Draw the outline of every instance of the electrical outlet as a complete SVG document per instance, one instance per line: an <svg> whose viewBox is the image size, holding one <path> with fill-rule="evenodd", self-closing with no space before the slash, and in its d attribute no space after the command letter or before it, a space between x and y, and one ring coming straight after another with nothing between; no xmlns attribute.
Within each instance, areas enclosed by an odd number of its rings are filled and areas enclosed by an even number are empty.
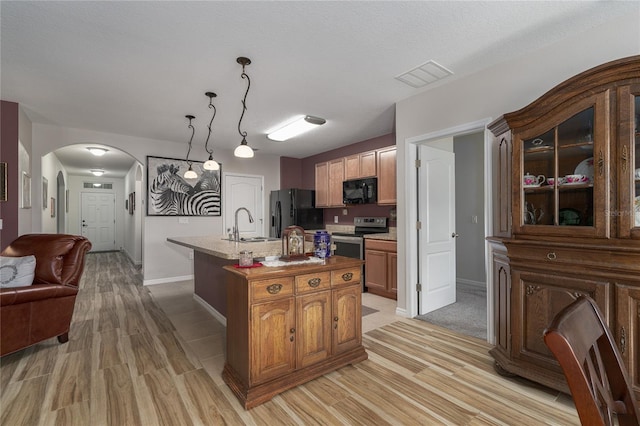
<svg viewBox="0 0 640 426"><path fill-rule="evenodd" d="M478 217L477 215L473 215L471 218L471 222L475 224L479 223L478 222Z"/></svg>
<svg viewBox="0 0 640 426"><path fill-rule="evenodd" d="M348 216L348 208L347 210L346 208L342 210L342 214L346 216L347 214Z"/></svg>
<svg viewBox="0 0 640 426"><path fill-rule="evenodd" d="M334 217L334 223L337 223L335 224L339 223L339 218L336 214Z"/></svg>

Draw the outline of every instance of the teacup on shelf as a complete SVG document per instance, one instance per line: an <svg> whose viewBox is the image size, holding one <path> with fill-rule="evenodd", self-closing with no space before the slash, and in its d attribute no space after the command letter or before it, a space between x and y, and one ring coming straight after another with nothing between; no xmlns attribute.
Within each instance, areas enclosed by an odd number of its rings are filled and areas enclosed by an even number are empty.
<svg viewBox="0 0 640 426"><path fill-rule="evenodd" d="M580 174L574 174L570 175L565 175L566 183L570 184L585 183L589 182L589 178L587 176Z"/></svg>
<svg viewBox="0 0 640 426"><path fill-rule="evenodd" d="M553 186L556 180L554 177L550 177L548 178L547 179L547 183L549 186ZM563 177L559 177L557 180L558 185L562 185L562 184L566 183L566 179Z"/></svg>
<svg viewBox="0 0 640 426"><path fill-rule="evenodd" d="M528 173L527 174L523 176L523 185L526 186L537 186L544 182L545 181L545 177L544 175L540 175L536 176Z"/></svg>

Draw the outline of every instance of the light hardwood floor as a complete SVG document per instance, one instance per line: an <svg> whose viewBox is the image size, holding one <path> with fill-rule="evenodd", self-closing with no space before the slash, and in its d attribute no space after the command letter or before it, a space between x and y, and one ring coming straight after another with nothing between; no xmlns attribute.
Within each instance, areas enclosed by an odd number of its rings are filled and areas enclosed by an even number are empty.
<svg viewBox="0 0 640 426"><path fill-rule="evenodd" d="M135 270L120 253L89 254L68 343L60 345L55 338L0 359L0 425L7 425L300 425L423 425L440 424L465 425L580 424L569 397L523 380L502 378L494 372L488 344L478 339L463 336L418 320L394 317L392 302L364 294L365 304L381 311L363 317L364 343L370 359L355 365L346 367L279 395L272 400L249 411L243 409L220 377L224 359L225 329L192 298L192 284L188 282L143 287Z"/></svg>

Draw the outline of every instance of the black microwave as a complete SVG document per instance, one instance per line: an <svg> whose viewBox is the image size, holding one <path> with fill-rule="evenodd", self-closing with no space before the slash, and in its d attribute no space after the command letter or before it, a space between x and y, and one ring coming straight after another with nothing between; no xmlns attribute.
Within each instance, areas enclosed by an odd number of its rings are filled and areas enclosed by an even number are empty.
<svg viewBox="0 0 640 426"><path fill-rule="evenodd" d="M373 177L369 178L365 178L343 181L343 204L373 204L377 203L377 178Z"/></svg>

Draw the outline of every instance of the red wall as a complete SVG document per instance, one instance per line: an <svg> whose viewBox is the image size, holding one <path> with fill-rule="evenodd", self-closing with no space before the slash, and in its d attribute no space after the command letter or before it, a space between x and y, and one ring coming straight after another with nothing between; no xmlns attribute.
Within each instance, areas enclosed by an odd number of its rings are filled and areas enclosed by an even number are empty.
<svg viewBox="0 0 640 426"><path fill-rule="evenodd" d="M7 163L7 202L0 202L0 217L3 221L2 231L0 229L0 250L3 249L18 236L18 212L20 195L18 191L19 187L18 182L18 143L19 125L18 104L13 102L0 101L0 162Z"/></svg>
<svg viewBox="0 0 640 426"><path fill-rule="evenodd" d="M280 157L280 184L282 189L292 188L315 189L315 164L334 159L395 145L395 134L391 133L312 156L301 159L286 157ZM389 217L389 212L393 206L359 205L340 208L324 208L324 218L325 224L334 224L334 217L338 215L338 223L344 225L352 225L354 216L380 216ZM390 222L390 226L396 226L395 222ZM345 208L348 214L343 215Z"/></svg>

